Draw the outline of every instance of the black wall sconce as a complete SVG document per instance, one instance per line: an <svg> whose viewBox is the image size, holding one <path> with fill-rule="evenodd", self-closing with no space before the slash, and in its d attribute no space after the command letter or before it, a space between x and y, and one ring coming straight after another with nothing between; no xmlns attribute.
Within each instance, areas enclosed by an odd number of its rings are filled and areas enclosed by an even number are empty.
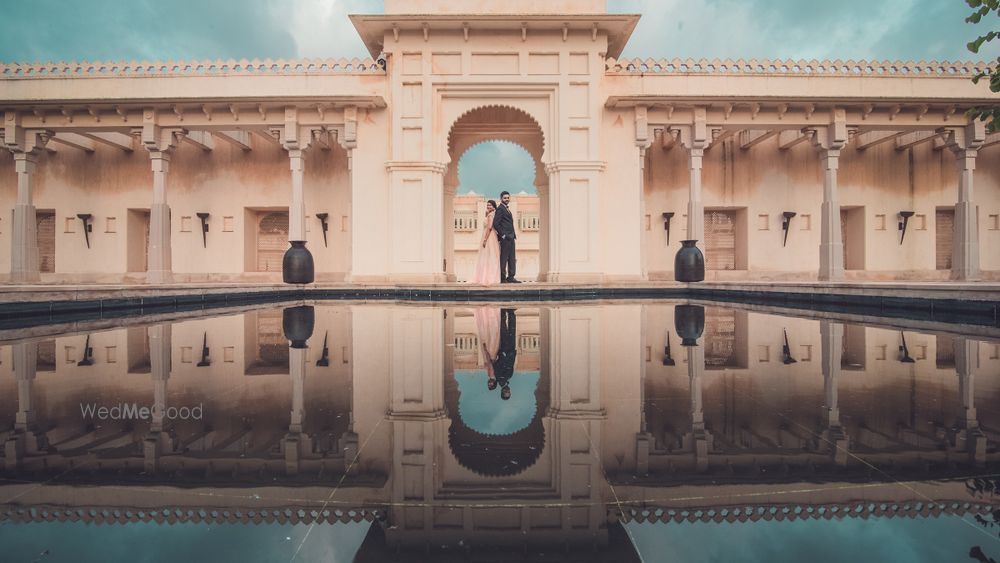
<svg viewBox="0 0 1000 563"><path fill-rule="evenodd" d="M211 362L209 356L209 348L207 345L207 332L205 332L203 338L203 344L202 353L200 361L196 364L198 368L199 367L207 367L211 365Z"/></svg>
<svg viewBox="0 0 1000 563"><path fill-rule="evenodd" d="M900 241L900 245L902 245L909 220L915 213L914 211L899 211L900 222L898 224L898 228L901 232Z"/></svg>
<svg viewBox="0 0 1000 563"><path fill-rule="evenodd" d="M900 334L901 340L901 344L899 347L899 351L900 355L899 362L904 363L915 363L916 360L912 358L909 354L908 348L905 339L905 335L901 330Z"/></svg>
<svg viewBox="0 0 1000 563"><path fill-rule="evenodd" d="M327 213L317 213L316 216L320 221L323 235L324 243L324 247L328 247L327 242L328 220L329 214Z"/></svg>
<svg viewBox="0 0 1000 563"><path fill-rule="evenodd" d="M791 219L797 215L797 212L785 211L783 214L782 231L783 229L783 243L782 245L784 248L787 242L788 233L790 229L790 223Z"/></svg>
<svg viewBox="0 0 1000 563"><path fill-rule="evenodd" d="M210 217L210 213L204 212L199 212L195 214L199 217L202 226L203 242L203 248L207 248L207 233L209 229L208 222L208 218Z"/></svg>
<svg viewBox="0 0 1000 563"><path fill-rule="evenodd" d="M83 358L76 364L79 366L90 366L94 365L93 354L93 348L89 346L90 337L89 333L86 338L83 354Z"/></svg>
<svg viewBox="0 0 1000 563"><path fill-rule="evenodd" d="M663 366L674 366L676 365L675 361L672 357L671 353L670 338L670 333L668 330L666 337L666 342L664 350L664 356L662 362Z"/></svg>
<svg viewBox="0 0 1000 563"><path fill-rule="evenodd" d="M664 225L666 233L666 241L669 246L670 240L670 228L671 220L675 214L674 212L663 212L662 216L664 220Z"/></svg>
<svg viewBox="0 0 1000 563"><path fill-rule="evenodd" d="M76 215L81 221L83 225L83 229L88 250L90 248L89 239L89 233L92 232L92 225L90 221L92 217L92 214L86 213L81 213Z"/></svg>
<svg viewBox="0 0 1000 563"><path fill-rule="evenodd" d="M792 364L797 363L797 360L792 357L786 329L783 329L783 334L784 340L782 348L782 360L783 364L788 365Z"/></svg>
<svg viewBox="0 0 1000 563"><path fill-rule="evenodd" d="M316 363L317 366L324 367L329 367L329 360L328 335L328 331L324 334L324 339L321 357Z"/></svg>

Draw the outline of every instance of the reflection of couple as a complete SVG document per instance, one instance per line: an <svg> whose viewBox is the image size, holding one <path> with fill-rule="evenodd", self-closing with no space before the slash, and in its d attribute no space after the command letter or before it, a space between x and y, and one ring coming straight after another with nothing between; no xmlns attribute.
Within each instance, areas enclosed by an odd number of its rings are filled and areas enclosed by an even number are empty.
<svg viewBox="0 0 1000 563"><path fill-rule="evenodd" d="M500 387L502 400L508 400L512 394L508 384L514 372L516 357L516 319L515 310L507 308L501 310L495 307L481 307L475 310L474 315L480 342L480 351L484 357L488 379L487 385L490 390Z"/></svg>
<svg viewBox="0 0 1000 563"><path fill-rule="evenodd" d="M516 236L512 214L509 208L510 194L504 190L501 194L501 202L499 206L492 200L487 201L485 224L476 269L470 282L475 284L490 285L498 283L521 283L514 278L516 266L515 247Z"/></svg>

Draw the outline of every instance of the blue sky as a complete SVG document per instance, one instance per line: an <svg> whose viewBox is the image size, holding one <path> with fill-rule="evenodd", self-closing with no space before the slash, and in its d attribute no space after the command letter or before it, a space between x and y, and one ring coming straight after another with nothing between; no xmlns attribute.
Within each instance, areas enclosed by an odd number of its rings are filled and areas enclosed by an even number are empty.
<svg viewBox="0 0 1000 563"><path fill-rule="evenodd" d="M382 12L380 0L33 0L29 2L8 2L0 19L0 61L191 59L219 58L358 57L368 56L346 14ZM998 41L977 58L965 50L965 44L988 28L1000 28L1000 19L990 17L987 23L974 26L963 22L970 9L961 0L644 0L609 0L609 11L643 14L624 56L702 58L791 58L951 60L994 59L1000 54ZM474 184L498 183L532 191L514 152L496 147L476 158L495 165L493 170L476 174L468 170L462 175ZM488 145L481 145L476 151L490 150Z"/></svg>

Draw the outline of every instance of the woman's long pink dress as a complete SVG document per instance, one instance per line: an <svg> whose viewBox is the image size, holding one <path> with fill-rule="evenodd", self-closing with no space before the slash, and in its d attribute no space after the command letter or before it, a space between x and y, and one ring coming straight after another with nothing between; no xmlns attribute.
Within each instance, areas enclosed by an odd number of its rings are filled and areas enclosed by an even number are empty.
<svg viewBox="0 0 1000 563"><path fill-rule="evenodd" d="M485 247L480 247L478 255L478 259L476 268L472 277L469 281L471 283L483 285L492 285L500 283L500 261L499 242L495 231L492 227L493 223L494 213L492 212L486 216L486 223L483 231L488 233Z"/></svg>

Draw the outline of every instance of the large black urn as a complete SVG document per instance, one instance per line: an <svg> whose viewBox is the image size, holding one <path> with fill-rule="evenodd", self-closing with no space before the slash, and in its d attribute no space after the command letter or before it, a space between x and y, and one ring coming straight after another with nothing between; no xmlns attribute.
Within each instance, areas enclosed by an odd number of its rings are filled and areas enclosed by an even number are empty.
<svg viewBox="0 0 1000 563"><path fill-rule="evenodd" d="M290 347L298 349L307 347L306 342L312 335L314 329L315 319L314 307L307 305L284 308L282 316L282 325L285 338L290 341Z"/></svg>
<svg viewBox="0 0 1000 563"><path fill-rule="evenodd" d="M705 274L705 269L704 256L700 249L696 246L697 240L682 240L682 245L675 257L675 264L674 268L676 281L685 282L699 282L704 280Z"/></svg>
<svg viewBox="0 0 1000 563"><path fill-rule="evenodd" d="M705 310L703 306L697 305L688 305L677 305L674 312L675 324L675 330L682 339L682 346L697 346L697 339L701 337L704 331L705 317Z"/></svg>
<svg viewBox="0 0 1000 563"><path fill-rule="evenodd" d="M284 283L295 284L306 284L314 282L314 263L312 255L305 246L306 241L290 241L290 248L286 250L283 259L282 270Z"/></svg>

